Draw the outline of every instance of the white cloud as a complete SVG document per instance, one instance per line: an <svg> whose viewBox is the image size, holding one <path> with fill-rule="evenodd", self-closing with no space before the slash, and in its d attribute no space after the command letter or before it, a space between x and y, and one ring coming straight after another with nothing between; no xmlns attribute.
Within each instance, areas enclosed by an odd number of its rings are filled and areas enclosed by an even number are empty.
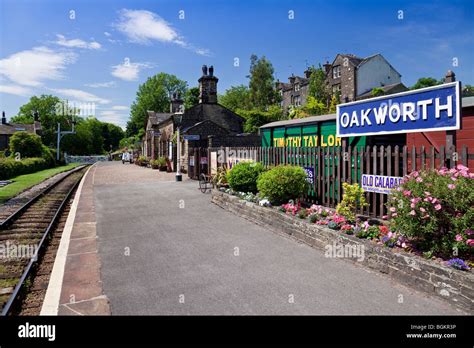
<svg viewBox="0 0 474 348"><path fill-rule="evenodd" d="M124 63L118 65L112 66L112 75L120 79L128 81L133 81L138 79L140 71L145 68L151 67L151 65L147 63L133 63L129 61L125 61Z"/></svg>
<svg viewBox="0 0 474 348"><path fill-rule="evenodd" d="M93 88L103 88L112 87L116 86L116 82L114 81L108 81L110 82L97 83L85 84L85 86Z"/></svg>
<svg viewBox="0 0 474 348"><path fill-rule="evenodd" d="M5 76L17 84L28 86L39 86L43 84L43 80L58 80L64 78L62 73L66 65L75 62L77 56L70 52L55 51L45 47L36 47L30 50L21 51L1 60L0 61L0 75Z"/></svg>
<svg viewBox="0 0 474 348"><path fill-rule="evenodd" d="M193 45L186 42L171 25L158 15L152 12L144 10L136 10L122 9L119 13L119 21L113 25L114 27L127 36L130 42L142 44L149 44L153 41L157 41L176 44L184 48L191 50L200 55L210 56L211 52L207 49L197 48Z"/></svg>
<svg viewBox="0 0 474 348"><path fill-rule="evenodd" d="M64 35L57 34L59 35L56 35L58 39L55 43L62 46L70 48L74 48L93 49L100 49L101 47L100 43L99 43L95 41L87 42L83 40L79 39L73 39L67 40Z"/></svg>
<svg viewBox="0 0 474 348"><path fill-rule="evenodd" d="M28 96L32 94L32 91L28 88L22 86L16 85L0 85L0 92L19 96Z"/></svg>
<svg viewBox="0 0 474 348"><path fill-rule="evenodd" d="M73 98L73 101L83 102L90 103L106 104L110 103L110 101L106 99L101 98L92 94L81 90L75 89L50 89L53 91L66 97Z"/></svg>
<svg viewBox="0 0 474 348"><path fill-rule="evenodd" d="M107 110L109 111L101 111L100 114L99 118L101 121L115 124L125 129L128 118L128 115L117 113L118 112Z"/></svg>
<svg viewBox="0 0 474 348"><path fill-rule="evenodd" d="M129 108L128 106L116 105L117 106L113 106L112 109L113 110L128 110Z"/></svg>
<svg viewBox="0 0 474 348"><path fill-rule="evenodd" d="M104 34L105 36L110 37L111 35L109 32L105 31Z"/></svg>

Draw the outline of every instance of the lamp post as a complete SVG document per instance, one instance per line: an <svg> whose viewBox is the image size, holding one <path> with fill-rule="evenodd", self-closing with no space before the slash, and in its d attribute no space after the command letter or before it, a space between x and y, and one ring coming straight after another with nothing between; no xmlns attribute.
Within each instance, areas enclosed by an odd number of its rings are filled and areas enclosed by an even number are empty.
<svg viewBox="0 0 474 348"><path fill-rule="evenodd" d="M176 164L177 162L176 169L176 181L182 181L182 175L180 171L180 154L181 150L180 137L180 126L181 125L177 126L177 149ZM182 115L175 115L175 120L177 124L181 124L182 119Z"/></svg>
<svg viewBox="0 0 474 348"><path fill-rule="evenodd" d="M75 123L76 123L73 119L72 124L72 130L70 131L61 131L61 126L59 122L57 124L58 128L57 129L57 161L59 161L60 157L60 142L63 136L67 134L75 134Z"/></svg>

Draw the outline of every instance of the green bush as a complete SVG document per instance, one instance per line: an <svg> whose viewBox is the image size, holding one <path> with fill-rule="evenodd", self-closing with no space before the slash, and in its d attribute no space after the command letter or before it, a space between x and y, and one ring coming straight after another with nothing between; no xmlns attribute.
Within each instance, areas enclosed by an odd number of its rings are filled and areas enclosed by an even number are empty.
<svg viewBox="0 0 474 348"><path fill-rule="evenodd" d="M343 188L343 198L341 202L337 205L336 212L344 217L351 222L355 222L356 218L356 209L360 208L364 208L369 205L367 204L364 195L364 190L356 183L351 185L345 182L342 184Z"/></svg>
<svg viewBox="0 0 474 348"><path fill-rule="evenodd" d="M394 191L388 204L389 208L389 216L393 229L411 240L416 247L424 252L430 251L435 255L447 257L472 257L474 238L473 224L474 218L474 174L466 167L459 165L455 168L451 169L444 168L437 170L422 172L415 171L405 178L399 188Z"/></svg>
<svg viewBox="0 0 474 348"><path fill-rule="evenodd" d="M257 180L260 174L264 172L265 170L264 166L260 163L250 162L239 162L233 166L231 170L227 173L227 180L230 186L234 191L243 192L248 192L257 193Z"/></svg>
<svg viewBox="0 0 474 348"><path fill-rule="evenodd" d="M11 156L14 157L19 152L21 159L26 158L39 157L43 157L43 145L41 139L41 137L35 134L24 131L18 131L13 134L10 138L9 143L9 148L11 152Z"/></svg>
<svg viewBox="0 0 474 348"><path fill-rule="evenodd" d="M308 188L308 184L306 178L306 174L303 168L296 166L288 166L277 166L266 172L262 173L257 181L257 187L262 197L268 198L273 205L286 203L291 199L299 199Z"/></svg>
<svg viewBox="0 0 474 348"><path fill-rule="evenodd" d="M12 158L6 158L4 159L0 159L0 180L10 179L19 175L32 173L38 171L45 169L50 167L47 161L43 158L28 158L21 160L16 160Z"/></svg>

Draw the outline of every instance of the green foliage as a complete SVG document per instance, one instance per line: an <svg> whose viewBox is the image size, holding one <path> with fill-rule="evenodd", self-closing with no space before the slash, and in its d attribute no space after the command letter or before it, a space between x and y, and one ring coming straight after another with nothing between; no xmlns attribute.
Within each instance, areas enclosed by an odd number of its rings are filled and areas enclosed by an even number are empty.
<svg viewBox="0 0 474 348"><path fill-rule="evenodd" d="M340 93L339 90L336 94L331 97L331 99L329 109L329 113L334 113L337 111L336 107L340 102Z"/></svg>
<svg viewBox="0 0 474 348"><path fill-rule="evenodd" d="M223 186L228 184L227 176L228 174L228 170L224 167L219 167L218 166L217 171L213 177L212 178L212 182L214 186L218 187Z"/></svg>
<svg viewBox="0 0 474 348"><path fill-rule="evenodd" d="M307 101L305 105L301 107L292 107L289 113L289 119L309 117L307 116L321 115L327 113L327 109L324 103L311 96L308 96Z"/></svg>
<svg viewBox="0 0 474 348"><path fill-rule="evenodd" d="M456 257L464 255L472 255L472 248L467 240L472 240L474 215L474 176L465 166L459 165L451 170L444 168L440 170L417 172L413 172L407 177L399 188L392 193L391 199L388 203L390 220L392 229L411 239L416 246L422 251L431 251L437 255L447 257Z"/></svg>
<svg viewBox="0 0 474 348"><path fill-rule="evenodd" d="M246 120L244 124L244 132L251 133L257 133L260 126L275 121L279 120L283 117L283 113L280 107L276 105L271 105L266 112L258 109L244 110L239 109L235 112Z"/></svg>
<svg viewBox="0 0 474 348"><path fill-rule="evenodd" d="M415 84L411 87L410 88L411 90L418 89L426 87L435 86L443 83L443 79L439 80L439 81L433 78L429 77L421 77L423 78L419 78Z"/></svg>
<svg viewBox="0 0 474 348"><path fill-rule="evenodd" d="M325 104L327 100L329 95L327 90L326 81L326 74L323 68L319 64L318 68L312 67L309 69L312 71L310 77L308 95Z"/></svg>
<svg viewBox="0 0 474 348"><path fill-rule="evenodd" d="M474 96L474 86L467 84L462 87L462 97L467 97Z"/></svg>
<svg viewBox="0 0 474 348"><path fill-rule="evenodd" d="M250 98L251 106L264 111L269 106L279 102L279 96L275 90L274 75L274 68L270 61L265 58L264 56L259 59L254 53L251 56L249 83Z"/></svg>
<svg viewBox="0 0 474 348"><path fill-rule="evenodd" d="M147 79L147 81L139 86L135 100L132 104L131 109L131 117L127 125L127 136L132 136L138 133L139 129L144 129L148 109L157 112L169 112L170 96L174 93L178 93L181 95L186 95L187 83L184 81L180 80L174 75L163 73L159 73Z"/></svg>
<svg viewBox="0 0 474 348"><path fill-rule="evenodd" d="M337 205L336 212L340 215L344 216L347 220L351 222L355 222L356 216L356 209L361 208L368 206L364 196L364 190L356 183L351 185L345 182L342 184L343 188L343 198L341 202Z"/></svg>
<svg viewBox="0 0 474 348"><path fill-rule="evenodd" d="M139 156L136 161L135 163L140 166L146 166L148 163L148 161L146 157L144 156Z"/></svg>
<svg viewBox="0 0 474 348"><path fill-rule="evenodd" d="M41 137L35 134L24 131L18 131L13 134L10 138L9 148L11 153L12 157L16 156L16 152L20 154L20 158L41 157L43 152L43 143L42 145Z"/></svg>
<svg viewBox="0 0 474 348"><path fill-rule="evenodd" d="M157 159L153 160L149 160L151 161L149 162L151 166L152 169L159 169L160 165L160 161Z"/></svg>
<svg viewBox="0 0 474 348"><path fill-rule="evenodd" d="M310 215L309 219L311 223L315 223L320 220L320 218L318 214L314 214Z"/></svg>
<svg viewBox="0 0 474 348"><path fill-rule="evenodd" d="M250 98L250 92L248 87L244 85L239 85L237 86L233 86L226 90L225 94L219 97L219 103L229 109L235 112L238 110L247 110L251 109Z"/></svg>
<svg viewBox="0 0 474 348"><path fill-rule="evenodd" d="M17 160L10 158L0 159L0 180L8 179L19 175L31 173L48 168L48 162L43 158L33 157L31 158L25 158L21 160Z"/></svg>
<svg viewBox="0 0 474 348"><path fill-rule="evenodd" d="M308 217L308 213L306 209L301 209L298 213L298 217L301 219L306 219Z"/></svg>
<svg viewBox="0 0 474 348"><path fill-rule="evenodd" d="M377 87L372 89L371 94L372 97L383 96L385 93L383 89L384 88Z"/></svg>
<svg viewBox="0 0 474 348"><path fill-rule="evenodd" d="M72 120L72 116L67 106L61 109L67 111L62 114L57 112L58 105L63 105L61 99L55 96L49 95L43 95L39 96L34 96L30 98L29 102L20 107L18 115L11 118L11 123L25 123L32 124L34 120L33 112L38 111L42 129L42 140L44 144L50 147L54 146L56 143L56 137L57 123L59 122L62 127L70 126Z"/></svg>
<svg viewBox="0 0 474 348"><path fill-rule="evenodd" d="M199 91L199 87L193 87L186 90L184 98L184 106L186 110L198 104L199 102L199 96L200 92Z"/></svg>
<svg viewBox="0 0 474 348"><path fill-rule="evenodd" d="M306 178L306 174L303 168L296 166L286 165L288 166L277 166L261 174L257 181L257 187L262 197L266 197L273 205L287 202L291 199L299 199L307 189L308 185Z"/></svg>
<svg viewBox="0 0 474 348"><path fill-rule="evenodd" d="M264 172L265 168L261 163L249 162L239 162L233 166L231 170L227 173L227 180L230 187L235 191L244 192L248 192L257 193L257 180L260 174Z"/></svg>

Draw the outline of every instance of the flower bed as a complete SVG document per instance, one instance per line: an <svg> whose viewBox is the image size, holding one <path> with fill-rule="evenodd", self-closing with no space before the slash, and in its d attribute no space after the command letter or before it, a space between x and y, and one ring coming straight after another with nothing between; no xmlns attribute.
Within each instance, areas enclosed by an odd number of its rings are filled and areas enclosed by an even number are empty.
<svg viewBox="0 0 474 348"><path fill-rule="evenodd" d="M410 286L448 300L455 305L470 312L474 301L474 276L471 270L462 270L466 262L453 259L446 262L439 259L425 259L414 249L412 244L405 236L392 232L387 224L377 224L359 220L351 222L341 215L330 209L314 205L308 208L303 208L297 203L290 202L277 208L271 207L261 202L268 202L257 195L213 190L212 195L212 201L219 206L236 214L274 231L287 234L314 247L328 250L328 246L337 245L346 250L358 248L364 251L364 257L344 257L382 272L389 274L398 280Z"/></svg>

